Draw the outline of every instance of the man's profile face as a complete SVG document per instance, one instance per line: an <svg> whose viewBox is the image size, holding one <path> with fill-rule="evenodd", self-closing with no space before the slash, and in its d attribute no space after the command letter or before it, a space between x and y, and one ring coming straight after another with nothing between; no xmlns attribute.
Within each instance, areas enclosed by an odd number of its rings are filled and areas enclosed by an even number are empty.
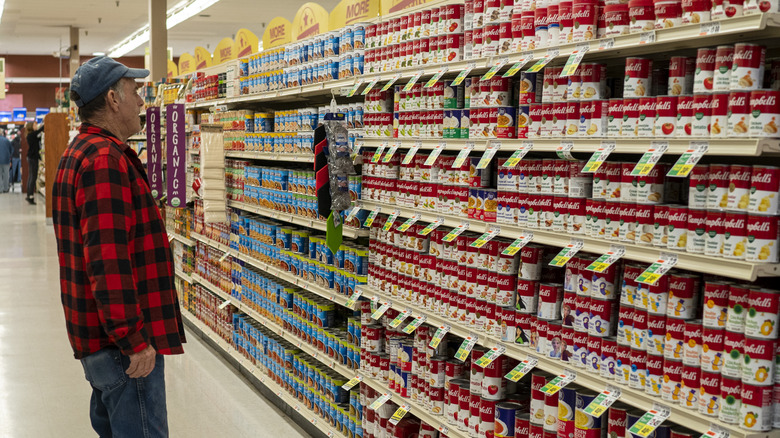
<svg viewBox="0 0 780 438"><path fill-rule="evenodd" d="M128 137L141 131L141 122L139 114L140 110L143 105L143 101L138 92L140 86L134 80L127 78L122 78L122 93L118 95L119 102L120 114L122 119L123 125L126 129L125 133Z"/></svg>

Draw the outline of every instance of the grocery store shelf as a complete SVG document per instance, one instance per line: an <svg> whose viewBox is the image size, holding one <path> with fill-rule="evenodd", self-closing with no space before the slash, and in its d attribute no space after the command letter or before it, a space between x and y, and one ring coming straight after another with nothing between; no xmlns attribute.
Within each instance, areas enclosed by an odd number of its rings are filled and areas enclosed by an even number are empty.
<svg viewBox="0 0 780 438"><path fill-rule="evenodd" d="M614 138L555 138L533 139L499 139L495 138L461 139L446 139L442 138L428 139L364 138L363 143L366 148L400 144L400 149L409 149L419 144L421 149L433 149L443 142L446 144L444 150L453 151L459 151L468 142L474 143L474 152L484 151L491 142L500 142L502 151L514 151L527 142L533 143L533 152L555 152L562 142L573 142L572 152L592 153L602 146L602 142L615 142L615 149L612 153L643 154L650 148L653 141L663 141L668 143L667 155L679 155L683 153L691 146L691 142L701 143L706 141L709 145L706 155L713 156L760 156L764 154L780 154L780 139L756 138L705 139L651 138L634 139ZM586 155L581 159L588 159Z"/></svg>
<svg viewBox="0 0 780 438"><path fill-rule="evenodd" d="M195 282L191 276L179 270L175 270L175 275L179 277L188 283L192 284L196 283Z"/></svg>
<svg viewBox="0 0 780 438"><path fill-rule="evenodd" d="M235 201L228 201L228 206L281 221L290 223L301 226L315 229L323 231L327 231L327 222L315 219L307 218L297 215L268 209L261 207ZM368 236L369 229L357 229L349 227L343 227L343 237L355 238Z"/></svg>
<svg viewBox="0 0 780 438"><path fill-rule="evenodd" d="M267 160L280 161L299 162L314 163L314 155L306 154L271 153L258 151L226 151L225 156L229 158L241 158L246 159Z"/></svg>
<svg viewBox="0 0 780 438"><path fill-rule="evenodd" d="M189 246L193 246L194 245L194 241L193 240L180 235L172 231L168 231L167 233L169 237L170 237L184 244Z"/></svg>
<svg viewBox="0 0 780 438"><path fill-rule="evenodd" d="M453 216L433 212L423 213L417 210L363 200L361 202L364 209L369 210L381 208L383 213L389 214L395 210L399 210L399 217L408 218L421 213L420 222L433 222L440 218L444 219L443 226L456 227L463 223L469 223L469 231L480 233L486 232L490 226L500 226L500 236L516 240L524 232L534 232L533 242L562 248L570 244L573 238L583 239L584 244L582 251L598 254L603 254L610 250L610 245L623 245L626 250L624 258L648 263L656 262L662 252L672 252L678 255L676 268L710 274L715 273L719 275L742 280L755 281L757 277L777 276L780 272L780 264L756 263L706 256L702 254L694 254L649 246L642 246L614 240L597 239L585 236L550 231L545 229L525 229L517 226L484 222L479 220Z"/></svg>
<svg viewBox="0 0 780 438"><path fill-rule="evenodd" d="M231 345L215 333L202 322L185 310L182 314L189 329L199 335L208 339L212 345L219 349L221 353L231 358L237 368L250 374L284 403L288 405L298 414L320 432L330 438L343 436L340 432L328 425L325 420L315 417L315 413L299 402L297 398L287 392L271 378L267 374L260 366L254 364L242 355ZM305 428L309 427L292 418L296 423Z"/></svg>
<svg viewBox="0 0 780 438"><path fill-rule="evenodd" d="M236 252L228 246L218 242L203 235L193 232L191 234L192 239L205 243L223 252L227 252L233 254Z"/></svg>
<svg viewBox="0 0 780 438"><path fill-rule="evenodd" d="M447 324L452 328L448 332L463 339L473 333L479 336L477 344L487 348L491 348L499 344L503 345L507 348L506 355L518 360L524 360L530 357L538 359L537 368L556 374L560 373L565 366L578 372L574 384L599 392L606 390L606 384L610 384L620 388L622 394L619 400L634 406L646 410L652 409L654 403L669 404L658 397L651 396L642 390L630 388L626 385L621 385L611 381L607 382L597 374L592 374L566 363L541 356L527 348L510 342L505 342L491 334L477 331L453 320L433 314L426 310L423 314L427 316L426 323L436 327ZM742 430L736 425L727 424L713 417L706 416L695 411L679 407L674 405L669 421L692 429L698 432L705 433L713 423L729 431L731 438L780 438L780 430L775 430L771 432L753 432ZM363 289L370 295L377 295L381 300L406 305L412 304L395 297L390 296L367 286Z"/></svg>

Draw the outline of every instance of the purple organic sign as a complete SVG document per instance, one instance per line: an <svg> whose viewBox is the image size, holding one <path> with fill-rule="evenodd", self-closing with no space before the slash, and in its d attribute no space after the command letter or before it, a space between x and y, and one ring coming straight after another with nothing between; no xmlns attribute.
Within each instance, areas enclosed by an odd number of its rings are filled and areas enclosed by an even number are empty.
<svg viewBox="0 0 780 438"><path fill-rule="evenodd" d="M162 172L162 158L160 109L159 107L151 107L146 110L147 141L148 174L151 191L154 198L159 199L162 194L163 177Z"/></svg>
<svg viewBox="0 0 780 438"><path fill-rule="evenodd" d="M167 131L166 137L167 153L166 175L167 185L167 195L168 205L172 207L183 207L186 201L186 143L185 120L184 104L171 104L166 107Z"/></svg>

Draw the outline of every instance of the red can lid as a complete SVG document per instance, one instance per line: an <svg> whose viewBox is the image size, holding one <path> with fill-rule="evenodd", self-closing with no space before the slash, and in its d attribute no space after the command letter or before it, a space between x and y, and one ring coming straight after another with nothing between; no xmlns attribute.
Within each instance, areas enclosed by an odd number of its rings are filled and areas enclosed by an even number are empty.
<svg viewBox="0 0 780 438"><path fill-rule="evenodd" d="M606 5L604 9L605 14L606 13L615 12L628 12L629 6L628 4L613 4L609 5Z"/></svg>
<svg viewBox="0 0 780 438"><path fill-rule="evenodd" d="M637 7L644 7L653 6L654 3L653 0L630 0L629 2L629 6L630 8Z"/></svg>

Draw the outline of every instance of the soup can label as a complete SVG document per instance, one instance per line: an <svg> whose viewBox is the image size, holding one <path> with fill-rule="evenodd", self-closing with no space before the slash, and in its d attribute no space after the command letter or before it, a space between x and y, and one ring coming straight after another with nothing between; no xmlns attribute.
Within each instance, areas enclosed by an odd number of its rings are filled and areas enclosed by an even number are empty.
<svg viewBox="0 0 780 438"><path fill-rule="evenodd" d="M668 238L667 247L671 249L679 250L687 247L687 242L688 211L687 207L670 207L669 212Z"/></svg>
<svg viewBox="0 0 780 438"><path fill-rule="evenodd" d="M744 361L743 355L745 339L743 333L725 331L723 352L724 361L721 373L725 376L737 379L741 379L742 373L742 365Z"/></svg>
<svg viewBox="0 0 780 438"><path fill-rule="evenodd" d="M718 46L716 50L716 55L714 71L713 91L729 91L730 87L731 70L733 64L734 50L734 46Z"/></svg>
<svg viewBox="0 0 780 438"><path fill-rule="evenodd" d="M725 258L731 259L744 260L746 256L747 242L747 215L740 213L726 213L724 216L724 233L723 256Z"/></svg>
<svg viewBox="0 0 780 438"><path fill-rule="evenodd" d="M746 261L752 262L777 263L780 259L777 246L778 238L778 216L748 215L747 224L747 238Z"/></svg>
<svg viewBox="0 0 780 438"><path fill-rule="evenodd" d="M738 43L734 47L732 70L730 78L730 91L744 91L755 90L761 88L763 77L766 47L754 44Z"/></svg>
<svg viewBox="0 0 780 438"><path fill-rule="evenodd" d="M753 213L775 215L780 213L780 202L777 198L780 190L780 168L772 166L753 165L752 168L748 212Z"/></svg>
<svg viewBox="0 0 780 438"><path fill-rule="evenodd" d="M626 58L626 64L624 82L624 96L633 97L643 97L648 95L650 91L650 79L652 68L652 60L644 58Z"/></svg>
<svg viewBox="0 0 780 438"><path fill-rule="evenodd" d="M698 412L707 416L717 417L721 408L721 392L720 385L721 377L719 373L702 370L700 381L700 390Z"/></svg>
<svg viewBox="0 0 780 438"><path fill-rule="evenodd" d="M725 332L724 329L703 327L702 332L702 341L701 364L702 371L720 373L723 366L723 348Z"/></svg>
<svg viewBox="0 0 780 438"><path fill-rule="evenodd" d="M780 294L776 291L760 289L754 289L750 291L748 301L748 311L745 320L745 335L751 337L758 337L766 339L776 339L778 335L778 325L780 309Z"/></svg>
<svg viewBox="0 0 780 438"><path fill-rule="evenodd" d="M676 137L688 137L692 136L693 116L693 108L694 96L690 95L682 95L678 97L677 114Z"/></svg>
<svg viewBox="0 0 780 438"><path fill-rule="evenodd" d="M768 339L750 337L745 336L744 359L742 370L742 381L746 384L760 386L768 386L774 384L775 349L776 351L777 341Z"/></svg>
<svg viewBox="0 0 780 438"><path fill-rule="evenodd" d="M701 371L698 365L684 365L683 368L682 379L683 385L682 394L680 398L680 406L691 409L698 409L700 389L700 381Z"/></svg>
<svg viewBox="0 0 780 438"><path fill-rule="evenodd" d="M664 361L663 366L663 375L661 385L661 396L664 401L679 403L682 391L682 376L684 367L681 361L666 358Z"/></svg>
<svg viewBox="0 0 780 438"><path fill-rule="evenodd" d="M674 318L667 318L666 333L666 341L664 345L664 357L667 359L682 360L684 356L684 344L685 320Z"/></svg>
<svg viewBox="0 0 780 438"><path fill-rule="evenodd" d="M725 328L727 318L728 300L730 289L730 284L726 282L714 281L706 281L704 287L704 292L702 322L704 327L715 328Z"/></svg>
<svg viewBox="0 0 780 438"><path fill-rule="evenodd" d="M714 74L716 59L717 49L713 48L700 48L697 52L696 64L694 77L693 92L696 93L708 93L713 91L714 83Z"/></svg>
<svg viewBox="0 0 780 438"><path fill-rule="evenodd" d="M770 386L756 386L743 381L741 392L740 418L738 422L741 428L752 431L768 431L772 429L773 422L772 418L773 412L773 388Z"/></svg>
<svg viewBox="0 0 780 438"><path fill-rule="evenodd" d="M738 138L747 136L750 129L749 125L751 121L750 100L750 92L744 91L733 91L729 93L728 108L728 115L727 136Z"/></svg>
<svg viewBox="0 0 780 438"><path fill-rule="evenodd" d="M722 376L720 384L721 400L720 410L718 414L719 419L729 424L737 424L740 417L741 399L741 391L742 385L741 380Z"/></svg>

